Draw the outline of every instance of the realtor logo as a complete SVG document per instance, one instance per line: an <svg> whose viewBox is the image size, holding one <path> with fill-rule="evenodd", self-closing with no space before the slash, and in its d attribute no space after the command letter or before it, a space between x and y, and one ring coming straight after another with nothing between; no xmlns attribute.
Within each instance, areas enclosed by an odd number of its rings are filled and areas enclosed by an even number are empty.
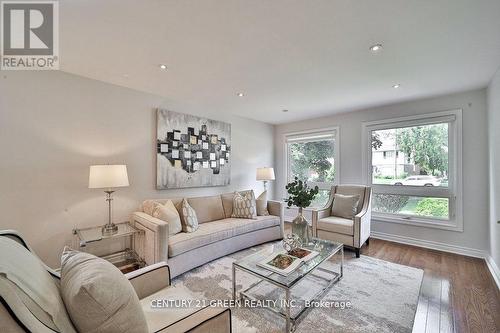
<svg viewBox="0 0 500 333"><path fill-rule="evenodd" d="M0 68L3 70L55 70L59 69L59 63L58 46L59 41L58 26L58 1L1 1L1 64Z"/></svg>

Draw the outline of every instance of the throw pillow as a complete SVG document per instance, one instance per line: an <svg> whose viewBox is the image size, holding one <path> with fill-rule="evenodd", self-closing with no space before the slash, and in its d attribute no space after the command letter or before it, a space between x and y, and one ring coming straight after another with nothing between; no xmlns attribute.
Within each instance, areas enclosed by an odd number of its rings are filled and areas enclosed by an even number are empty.
<svg viewBox="0 0 500 333"><path fill-rule="evenodd" d="M182 231L182 227L181 220L180 216L176 208L171 200L169 200L164 204L158 204L155 208L152 216L161 220L168 222L169 228L169 235L173 235L178 233Z"/></svg>
<svg viewBox="0 0 500 333"><path fill-rule="evenodd" d="M92 332L109 333L123 332L130 333L148 333L148 327L144 313L134 288L120 270L107 261L90 254L65 248L61 260L61 293L66 307L74 324L80 333Z"/></svg>
<svg viewBox="0 0 500 333"><path fill-rule="evenodd" d="M360 195L349 195L335 194L332 209L332 215L334 216L346 218L351 220L357 213L357 209L360 198Z"/></svg>
<svg viewBox="0 0 500 333"><path fill-rule="evenodd" d="M182 221L183 219L182 230L185 232L193 232L197 230L199 225L198 222L197 216L195 210L189 205L188 200L184 198L182 202Z"/></svg>
<svg viewBox="0 0 500 333"><path fill-rule="evenodd" d="M249 191L243 194L235 191L235 195L233 199L233 212L231 216L233 218L238 218L255 219L257 218L256 203L255 197L253 191Z"/></svg>
<svg viewBox="0 0 500 333"><path fill-rule="evenodd" d="M258 198L256 199L256 203L257 215L260 216L268 216L269 214L268 210L267 209L267 191L264 191L264 192L260 194Z"/></svg>

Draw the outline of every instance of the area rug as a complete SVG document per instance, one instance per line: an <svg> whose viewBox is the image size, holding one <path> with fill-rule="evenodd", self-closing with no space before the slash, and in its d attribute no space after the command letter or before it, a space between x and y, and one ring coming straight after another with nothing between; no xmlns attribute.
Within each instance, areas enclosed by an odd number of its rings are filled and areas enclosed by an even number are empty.
<svg viewBox="0 0 500 333"><path fill-rule="evenodd" d="M329 289L323 298L330 305L313 307L296 327L296 332L411 332L416 311L423 274L422 270L364 256L358 259L349 259L344 262L344 278ZM267 246L273 246L271 243L238 252L211 262L188 272L174 279L173 285L187 287L198 299L215 300L230 300L232 296L232 262L244 257ZM283 319L267 310L261 308L233 307L232 312L233 333L283 332L285 323ZM320 279L308 278L292 289L292 296L298 299L305 298L321 285ZM244 289L256 281L254 277L238 270L237 275L238 290ZM257 293L275 297L276 289L270 285L264 286ZM322 265L335 265L335 257L331 263L327 262Z"/></svg>

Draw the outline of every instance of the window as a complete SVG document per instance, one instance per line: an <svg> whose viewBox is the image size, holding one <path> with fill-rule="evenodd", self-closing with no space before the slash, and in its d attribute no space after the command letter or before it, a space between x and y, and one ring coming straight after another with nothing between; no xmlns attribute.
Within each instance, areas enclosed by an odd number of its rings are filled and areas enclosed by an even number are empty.
<svg viewBox="0 0 500 333"><path fill-rule="evenodd" d="M322 207L327 203L331 186L335 183L339 176L338 169L338 128L308 132L289 134L285 136L286 162L286 169L288 182L292 181L295 177L307 182L310 187L318 186L320 190L311 207Z"/></svg>
<svg viewBox="0 0 500 333"><path fill-rule="evenodd" d="M372 200L372 210L374 218L383 221L399 222L416 225L424 225L454 230L463 230L461 208L461 110L375 122L364 123L365 148L365 172L368 183L371 183L373 193Z"/></svg>

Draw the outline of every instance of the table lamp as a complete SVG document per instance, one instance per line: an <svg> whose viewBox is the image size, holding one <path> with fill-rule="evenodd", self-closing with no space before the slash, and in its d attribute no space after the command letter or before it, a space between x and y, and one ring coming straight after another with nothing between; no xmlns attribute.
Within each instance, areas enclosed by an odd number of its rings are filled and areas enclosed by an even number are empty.
<svg viewBox="0 0 500 333"><path fill-rule="evenodd" d="M106 196L106 200L108 203L108 223L102 227L102 231L103 235L112 235L118 231L118 227L112 221L112 195L115 191L112 189L120 187L128 187L129 183L126 165L94 165L90 166L89 179L89 189L105 189Z"/></svg>
<svg viewBox="0 0 500 333"><path fill-rule="evenodd" d="M256 180L259 181L263 181L264 185L264 190L267 191L267 182L275 179L274 169L269 167L265 167L261 168L257 168Z"/></svg>

